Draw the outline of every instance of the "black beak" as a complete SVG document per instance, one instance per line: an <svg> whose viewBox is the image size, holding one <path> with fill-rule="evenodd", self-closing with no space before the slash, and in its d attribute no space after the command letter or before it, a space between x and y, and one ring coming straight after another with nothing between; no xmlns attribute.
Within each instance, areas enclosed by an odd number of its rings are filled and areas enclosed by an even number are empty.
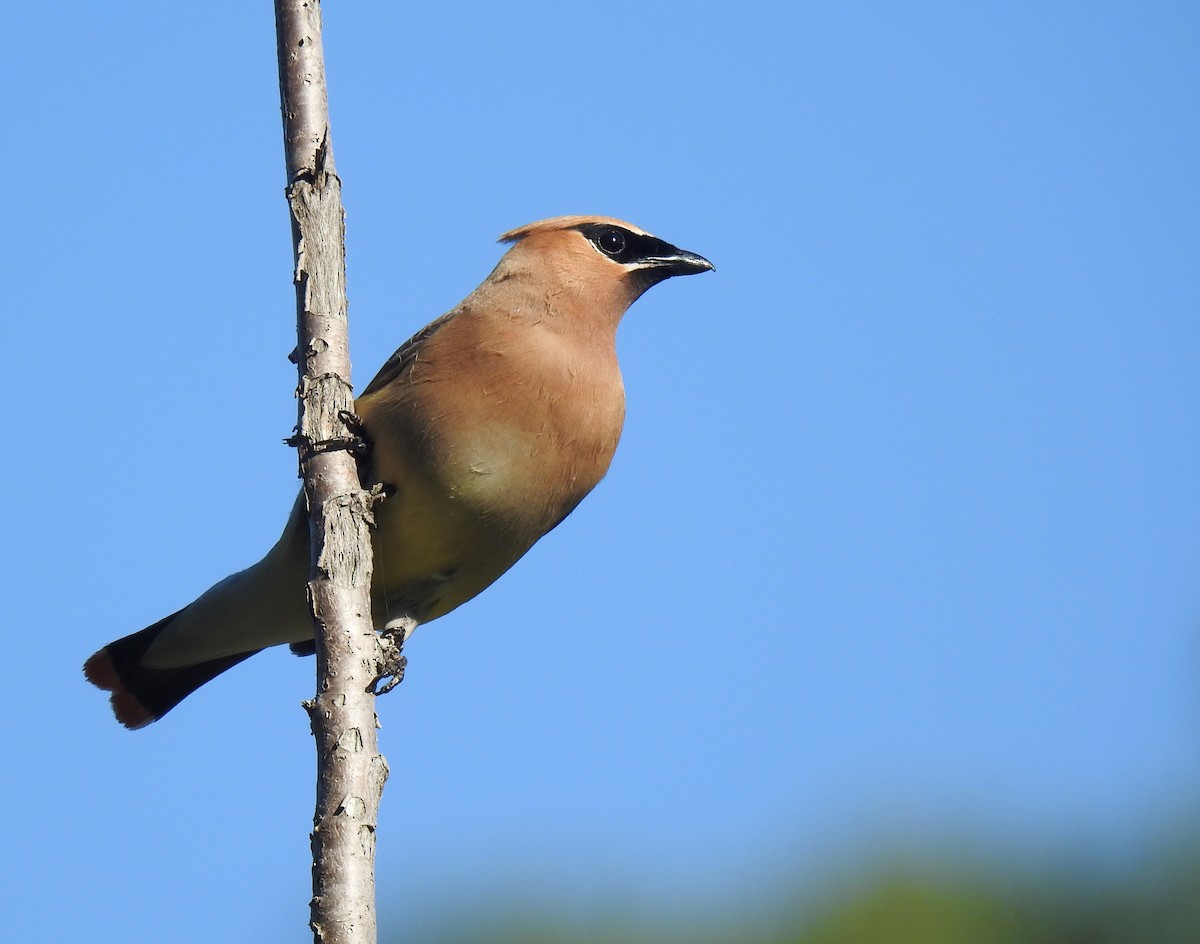
<svg viewBox="0 0 1200 944"><path fill-rule="evenodd" d="M662 242L655 252L646 256L643 261L648 267L652 267L661 278L676 276L696 274L707 271L715 271L715 267L710 261L699 255Z"/></svg>

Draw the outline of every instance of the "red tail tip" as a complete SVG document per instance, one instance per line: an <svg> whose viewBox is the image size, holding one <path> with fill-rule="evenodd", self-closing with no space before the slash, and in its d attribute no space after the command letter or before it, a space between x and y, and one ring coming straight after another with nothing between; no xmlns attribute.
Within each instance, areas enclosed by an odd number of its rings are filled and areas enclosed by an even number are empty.
<svg viewBox="0 0 1200 944"><path fill-rule="evenodd" d="M106 648L93 654L84 664L83 671L88 681L100 688L109 691L120 691L122 687L121 682Z"/></svg>
<svg viewBox="0 0 1200 944"><path fill-rule="evenodd" d="M110 700L115 717L121 724L130 729L138 729L146 726L157 719L141 703L135 695L127 692L118 692L113 694Z"/></svg>
<svg viewBox="0 0 1200 944"><path fill-rule="evenodd" d="M145 726L156 720L155 716L143 706L137 696L126 691L114 667L107 649L101 649L90 657L84 664L83 671L88 681L100 688L113 693L110 700L115 717L121 724L130 729L137 729Z"/></svg>

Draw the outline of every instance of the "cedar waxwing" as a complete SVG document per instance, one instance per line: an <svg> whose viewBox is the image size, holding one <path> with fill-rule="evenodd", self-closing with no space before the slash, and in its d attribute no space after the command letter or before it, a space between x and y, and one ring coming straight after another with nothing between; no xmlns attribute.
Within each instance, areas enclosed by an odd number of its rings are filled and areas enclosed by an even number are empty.
<svg viewBox="0 0 1200 944"><path fill-rule="evenodd" d="M373 620L377 629L400 618L423 623L442 616L483 591L574 509L607 472L624 422L624 392L615 349L615 332L624 312L648 288L668 278L714 269L710 262L623 222L605 217L571 216L540 221L503 234L500 241L513 243L487 279L458 306L420 331L389 359L354 404L371 451L362 466L367 484L383 483L390 496L375 508ZM302 490L281 538L260 562L219 582L188 606L141 631L109 644L87 660L83 672L92 683L111 692L114 714L125 726L136 729L158 719L201 685L263 648L290 642L299 654L313 651L313 621L305 596L310 564L307 514Z"/></svg>

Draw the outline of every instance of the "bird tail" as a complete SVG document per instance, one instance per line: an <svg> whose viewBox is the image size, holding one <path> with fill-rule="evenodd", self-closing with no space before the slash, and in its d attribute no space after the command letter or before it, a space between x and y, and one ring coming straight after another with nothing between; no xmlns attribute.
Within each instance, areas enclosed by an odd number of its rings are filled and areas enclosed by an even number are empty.
<svg viewBox="0 0 1200 944"><path fill-rule="evenodd" d="M195 690L225 671L261 650L257 649L182 666L166 668L153 668L142 665L143 656L154 641L183 611L179 611L140 631L113 642L92 655L86 662L83 669L86 678L99 688L112 692L111 701L114 714L119 722L131 729L141 728L159 719Z"/></svg>

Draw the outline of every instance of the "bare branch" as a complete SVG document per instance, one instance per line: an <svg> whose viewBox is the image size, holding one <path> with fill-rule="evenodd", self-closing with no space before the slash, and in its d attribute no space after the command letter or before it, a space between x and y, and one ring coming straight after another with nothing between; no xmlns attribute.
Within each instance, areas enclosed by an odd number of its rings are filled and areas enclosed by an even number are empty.
<svg viewBox="0 0 1200 944"><path fill-rule="evenodd" d="M344 213L332 155L318 0L275 0L282 113L296 268L298 344L294 356L300 376L298 442L308 504L313 568L308 589L316 626L318 687L315 700L306 704L317 744L317 797L312 838L314 894L311 905L311 924L317 944L375 944L374 859L377 814L388 766L378 750L372 689L382 669L381 652L372 625L370 601L372 506L377 497L361 489L356 462L346 443L353 441L344 419L353 409L348 346L344 254Z"/></svg>

